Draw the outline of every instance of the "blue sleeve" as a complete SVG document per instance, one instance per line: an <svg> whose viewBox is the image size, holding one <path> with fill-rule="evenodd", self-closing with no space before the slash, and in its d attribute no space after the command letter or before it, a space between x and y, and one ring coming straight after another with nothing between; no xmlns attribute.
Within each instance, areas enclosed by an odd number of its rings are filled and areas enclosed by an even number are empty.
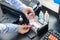
<svg viewBox="0 0 60 40"><path fill-rule="evenodd" d="M18 29L19 25L15 24L6 23L4 24L0 24L0 34L10 32L18 32Z"/></svg>
<svg viewBox="0 0 60 40"><path fill-rule="evenodd" d="M6 2L13 6L17 9L21 11L22 11L24 6L26 6L19 0L5 0Z"/></svg>

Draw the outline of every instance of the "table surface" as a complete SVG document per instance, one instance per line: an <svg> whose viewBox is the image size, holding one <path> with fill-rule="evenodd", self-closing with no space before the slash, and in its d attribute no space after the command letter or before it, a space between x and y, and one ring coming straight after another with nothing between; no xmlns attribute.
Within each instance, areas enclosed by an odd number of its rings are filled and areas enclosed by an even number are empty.
<svg viewBox="0 0 60 40"><path fill-rule="evenodd" d="M49 27L48 25L49 29L47 30L53 29L58 31L59 32L60 32L60 28L59 30L60 26L56 17L50 14L49 17ZM23 35L20 35L18 40L40 40L40 37L37 36L32 39L30 39L27 35L21 36ZM0 14L3 12L0 10L1 13ZM51 12L50 12L48 13L53 13ZM12 8L13 8L13 7L12 6Z"/></svg>

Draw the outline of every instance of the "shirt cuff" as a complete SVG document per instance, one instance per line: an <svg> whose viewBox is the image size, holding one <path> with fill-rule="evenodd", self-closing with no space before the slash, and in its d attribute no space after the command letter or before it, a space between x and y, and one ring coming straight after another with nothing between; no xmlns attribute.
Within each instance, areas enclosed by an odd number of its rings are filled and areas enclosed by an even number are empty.
<svg viewBox="0 0 60 40"><path fill-rule="evenodd" d="M6 26L8 28L8 32L18 32L18 29L20 25L14 24L7 23Z"/></svg>
<svg viewBox="0 0 60 40"><path fill-rule="evenodd" d="M20 25L8 23L2 24L4 23L0 23L0 34L5 33L16 32L18 32L18 29Z"/></svg>

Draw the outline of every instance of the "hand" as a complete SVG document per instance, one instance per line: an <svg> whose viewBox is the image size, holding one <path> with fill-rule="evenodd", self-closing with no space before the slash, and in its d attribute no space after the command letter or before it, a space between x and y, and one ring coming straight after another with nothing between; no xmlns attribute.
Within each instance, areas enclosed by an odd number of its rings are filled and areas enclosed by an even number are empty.
<svg viewBox="0 0 60 40"><path fill-rule="evenodd" d="M26 25L20 25L19 29L18 27L18 32L22 34L23 34L27 33L30 29L28 25L24 24Z"/></svg>
<svg viewBox="0 0 60 40"><path fill-rule="evenodd" d="M35 14L32 8L27 6L25 6L23 10L23 12L26 16L28 20L29 19L29 15L27 14L33 14L31 15L34 19Z"/></svg>

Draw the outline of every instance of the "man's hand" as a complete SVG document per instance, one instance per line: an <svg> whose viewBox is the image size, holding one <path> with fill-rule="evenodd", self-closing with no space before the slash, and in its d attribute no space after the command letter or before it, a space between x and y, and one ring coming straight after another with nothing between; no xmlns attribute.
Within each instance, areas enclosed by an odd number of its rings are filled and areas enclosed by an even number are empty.
<svg viewBox="0 0 60 40"><path fill-rule="evenodd" d="M26 16L28 20L29 19L29 15L27 14L33 14L31 15L34 19L35 14L32 8L27 6L25 6L23 10L23 12Z"/></svg>
<svg viewBox="0 0 60 40"><path fill-rule="evenodd" d="M20 25L19 29L18 27L18 32L22 34L23 34L27 33L30 29L30 27L29 26L25 24L26 25Z"/></svg>

